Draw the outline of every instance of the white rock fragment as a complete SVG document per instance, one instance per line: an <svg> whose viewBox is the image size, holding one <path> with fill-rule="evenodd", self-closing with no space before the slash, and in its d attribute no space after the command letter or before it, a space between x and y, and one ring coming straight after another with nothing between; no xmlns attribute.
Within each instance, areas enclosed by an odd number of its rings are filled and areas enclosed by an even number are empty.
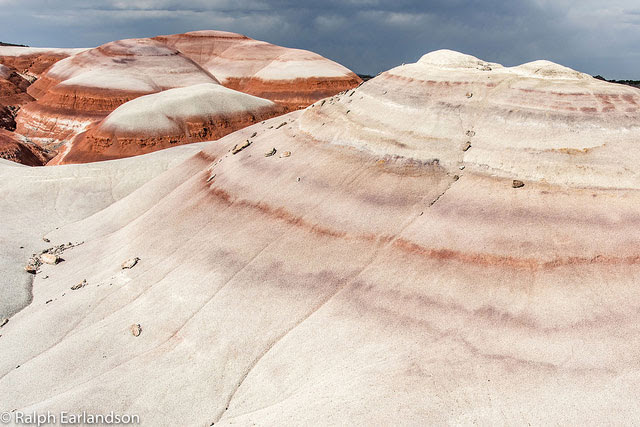
<svg viewBox="0 0 640 427"><path fill-rule="evenodd" d="M140 324L133 324L130 326L130 330L133 336L138 337L141 333L142 329Z"/></svg>
<svg viewBox="0 0 640 427"><path fill-rule="evenodd" d="M233 147L232 152L234 155L251 145L252 142L248 140L245 141L245 142L239 145L237 144Z"/></svg>
<svg viewBox="0 0 640 427"><path fill-rule="evenodd" d="M44 253L40 255L40 260L44 263L52 265L54 265L60 262L61 258L56 254L50 253Z"/></svg>
<svg viewBox="0 0 640 427"><path fill-rule="evenodd" d="M76 290L80 289L84 287L88 284L85 278L83 281L71 287L71 290Z"/></svg>
<svg viewBox="0 0 640 427"><path fill-rule="evenodd" d="M124 269L130 269L134 267L138 262L141 259L138 257L134 257L125 261L121 264L121 268Z"/></svg>

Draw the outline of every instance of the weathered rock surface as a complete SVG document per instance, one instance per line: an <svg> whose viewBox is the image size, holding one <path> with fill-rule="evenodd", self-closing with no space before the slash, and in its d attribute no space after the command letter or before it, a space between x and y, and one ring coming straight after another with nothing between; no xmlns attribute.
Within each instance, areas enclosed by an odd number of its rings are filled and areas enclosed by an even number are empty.
<svg viewBox="0 0 640 427"><path fill-rule="evenodd" d="M318 100L352 88L361 83L361 79L353 72L341 65L315 53L303 50L283 47L252 39L240 34L220 31L196 31L188 33L154 37L158 40L188 56L218 78L224 86L276 102L292 110L305 107Z"/></svg>
<svg viewBox="0 0 640 427"><path fill-rule="evenodd" d="M23 164L29 166L42 166L55 156L46 150L35 144L22 141L19 136L4 129L0 129L0 158Z"/></svg>
<svg viewBox="0 0 640 427"><path fill-rule="evenodd" d="M0 105L0 129L11 131L15 130L16 125L15 120L15 116L12 110L3 105Z"/></svg>
<svg viewBox="0 0 640 427"><path fill-rule="evenodd" d="M25 103L33 101L32 97L26 93L27 89L31 83L12 68L0 64L0 105L7 106L16 106L18 107Z"/></svg>
<svg viewBox="0 0 640 427"><path fill-rule="evenodd" d="M13 68L19 72L28 76L39 77L45 70L58 61L81 52L87 49L32 48L30 47L6 46L0 46L0 63Z"/></svg>
<svg viewBox="0 0 640 427"><path fill-rule="evenodd" d="M0 406L28 411L113 411L139 414L143 424L243 425L288 423L297 425L336 424L637 424L640 420L637 396L640 391L640 253L640 187L638 90L602 82L546 61L506 68L453 52L439 51L374 78L354 91L227 136L110 207L50 235L51 241L87 241L42 286L36 275L33 304L20 311L3 329L0 350ZM145 260L145 266L122 273L118 262L134 253ZM84 278L92 285L48 305L43 304ZM131 324L149 324L142 338L131 342ZM251 146L233 156L228 151L249 139ZM272 148L291 157L262 156ZM512 189L514 179L527 185Z"/></svg>
<svg viewBox="0 0 640 427"><path fill-rule="evenodd" d="M26 93L28 87L30 82L17 73L13 68L0 64L0 131L6 130L11 131L15 130L16 126L15 117L17 112L23 104L33 101L32 97ZM11 145L15 151L16 145L7 141L19 139L14 136L9 136L5 131L0 134L0 150L5 154L0 154L5 158L11 159L12 155L7 153L12 151L7 144ZM18 158L22 157L19 154L13 153Z"/></svg>

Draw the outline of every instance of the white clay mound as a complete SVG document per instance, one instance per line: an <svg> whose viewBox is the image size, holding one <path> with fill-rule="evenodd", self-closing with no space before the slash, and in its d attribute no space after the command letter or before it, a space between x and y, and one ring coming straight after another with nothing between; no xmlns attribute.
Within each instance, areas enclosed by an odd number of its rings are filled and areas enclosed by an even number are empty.
<svg viewBox="0 0 640 427"><path fill-rule="evenodd" d="M150 39L130 39L109 43L98 48L87 51L56 63L47 73L48 77L59 81L62 85L100 88L141 92L154 92L170 88L181 87L203 83L216 83L216 79L202 70L178 52Z"/></svg>
<svg viewBox="0 0 640 427"><path fill-rule="evenodd" d="M171 89L158 93L140 97L126 103L114 110L104 121L101 126L106 131L115 131L126 134L158 134L179 132L181 128L181 123L191 118L212 116L256 111L262 108L267 108L275 106L273 102L226 88L217 84L206 83L182 88Z"/></svg>

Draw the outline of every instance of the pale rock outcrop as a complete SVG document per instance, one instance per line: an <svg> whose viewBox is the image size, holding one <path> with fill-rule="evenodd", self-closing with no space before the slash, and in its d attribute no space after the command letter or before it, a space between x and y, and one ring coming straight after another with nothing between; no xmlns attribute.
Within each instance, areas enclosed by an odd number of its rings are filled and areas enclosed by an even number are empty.
<svg viewBox="0 0 640 427"><path fill-rule="evenodd" d="M232 133L99 213L47 235L52 241L86 241L70 253L45 283L36 274L33 303L11 318L0 338L0 406L28 411L112 411L139 414L142 424L244 425L285 423L298 425L567 424L637 424L640 420L640 333L640 248L639 91L603 82L545 61L508 68L449 51L439 51L385 73L355 89L292 113ZM123 272L119 263L134 254L145 260L144 266ZM88 286L62 298L71 286L86 279ZM131 325L144 325L144 333L133 338ZM235 155L229 151L249 140L253 142ZM274 149L291 157L263 156ZM514 179L526 185L513 189Z"/></svg>
<svg viewBox="0 0 640 427"><path fill-rule="evenodd" d="M31 273L36 273L41 263L39 254L48 253L61 254L63 250L65 259L71 256L82 240L54 240L46 237L50 242L44 240L43 235L59 227L81 220L103 209L143 186L146 182L172 168L199 151L209 143L204 142L171 148L139 157L106 162L97 162L90 165L67 165L51 168L33 168L0 158L0 216L2 220L2 230L0 237L0 318L11 316L32 301L31 284L33 276L24 271L28 264L32 264ZM182 175L174 175L173 183L160 190L156 189L150 197L161 197L181 182ZM55 280L57 272L48 272L49 265L44 265L44 274L38 274L38 278L46 281L45 276L52 274L50 279ZM134 204L129 204L130 213L137 212ZM31 165L39 165L37 156ZM0 147L2 147L2 130L0 130Z"/></svg>

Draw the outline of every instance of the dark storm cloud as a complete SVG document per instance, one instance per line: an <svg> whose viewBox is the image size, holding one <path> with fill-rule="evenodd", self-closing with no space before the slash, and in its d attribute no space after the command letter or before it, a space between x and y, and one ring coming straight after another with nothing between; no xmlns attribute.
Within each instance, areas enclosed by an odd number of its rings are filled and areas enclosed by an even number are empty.
<svg viewBox="0 0 640 427"><path fill-rule="evenodd" d="M176 33L200 29L218 29L237 32L285 46L309 49L335 60L358 72L374 74L404 62L412 62L431 50L447 48L471 54L490 61L513 65L537 59L548 59L593 74L601 74L613 78L640 78L640 56L636 48L640 41L640 8L634 0L613 0L608 2L555 0L411 0L387 1L367 0L315 1L265 0L186 0L94 1L0 0L0 40L39 46L92 46L116 39Z"/></svg>

